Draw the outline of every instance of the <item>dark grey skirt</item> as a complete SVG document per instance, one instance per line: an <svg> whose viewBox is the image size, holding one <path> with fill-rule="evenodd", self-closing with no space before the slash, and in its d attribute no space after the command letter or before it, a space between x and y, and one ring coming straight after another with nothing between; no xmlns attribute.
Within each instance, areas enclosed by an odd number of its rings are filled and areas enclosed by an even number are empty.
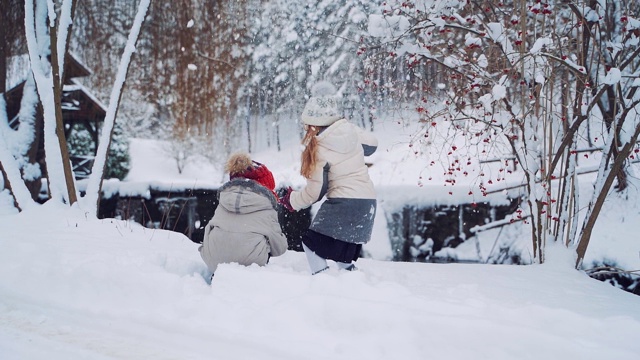
<svg viewBox="0 0 640 360"><path fill-rule="evenodd" d="M322 258L344 263L350 263L353 261L357 261L360 256L362 248L362 244L348 243L319 233L312 230L307 230L307 232L303 235L302 242L312 251Z"/></svg>

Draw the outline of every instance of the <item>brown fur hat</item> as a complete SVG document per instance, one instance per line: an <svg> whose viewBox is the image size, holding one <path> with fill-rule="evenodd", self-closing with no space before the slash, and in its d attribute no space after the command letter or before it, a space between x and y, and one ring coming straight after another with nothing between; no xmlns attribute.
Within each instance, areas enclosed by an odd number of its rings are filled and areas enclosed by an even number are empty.
<svg viewBox="0 0 640 360"><path fill-rule="evenodd" d="M238 174L243 172L252 167L253 163L249 155L245 153L239 152L231 155L228 159L225 165L225 171L231 175Z"/></svg>

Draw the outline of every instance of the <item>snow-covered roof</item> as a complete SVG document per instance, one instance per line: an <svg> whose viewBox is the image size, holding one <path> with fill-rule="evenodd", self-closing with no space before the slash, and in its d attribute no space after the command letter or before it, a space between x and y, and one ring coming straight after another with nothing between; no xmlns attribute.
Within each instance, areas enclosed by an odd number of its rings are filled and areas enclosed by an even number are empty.
<svg viewBox="0 0 640 360"><path fill-rule="evenodd" d="M7 90L14 88L26 80L30 70L30 59L28 54L24 54L10 57L7 64L7 73L6 86ZM80 61L78 56L72 52L68 52L66 59L65 70L66 72L65 77L69 79L88 76L92 74L91 70L86 65L84 62Z"/></svg>
<svg viewBox="0 0 640 360"><path fill-rule="evenodd" d="M66 92L79 91L85 95L97 106L105 113L106 113L107 106L102 103L91 91L81 84L72 79L72 84L65 84L62 90Z"/></svg>
<svg viewBox="0 0 640 360"><path fill-rule="evenodd" d="M70 61L73 65L66 68L65 71L73 70L74 72L67 75L71 78L90 76L92 72L88 66L83 62L80 59L78 55L70 51L66 55L66 61Z"/></svg>

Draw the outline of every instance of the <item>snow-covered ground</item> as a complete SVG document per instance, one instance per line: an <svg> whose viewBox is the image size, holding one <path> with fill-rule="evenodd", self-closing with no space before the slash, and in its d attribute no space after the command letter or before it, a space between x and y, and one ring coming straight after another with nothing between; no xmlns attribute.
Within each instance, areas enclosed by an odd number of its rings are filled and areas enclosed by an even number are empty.
<svg viewBox="0 0 640 360"><path fill-rule="evenodd" d="M113 220L91 220L78 209L71 210L49 203L30 212L0 218L0 349L0 358L7 360L45 359L361 359L636 359L640 348L640 298L572 270L572 257L560 249L553 249L547 264L528 266L398 263L361 259L358 272L331 271L311 277L303 253L289 252L262 268L221 265L211 286L205 280L206 269L198 255L196 245L182 235L166 231L145 229L136 224Z"/></svg>
<svg viewBox="0 0 640 360"><path fill-rule="evenodd" d="M429 147L422 143L424 153L415 154L416 145L409 146L416 130L391 120L376 127L381 147L372 159L371 174L381 197L372 242L365 248L372 257L359 260L357 272L340 272L334 267L328 272L311 277L303 253L290 252L273 259L267 267L243 267L233 264L221 265L212 284L207 283L208 273L195 244L179 233L144 228L134 223L111 219L98 220L78 209L50 203L22 213L0 215L0 360L43 359L354 359L636 359L640 350L640 298L573 270L573 257L566 249L549 247L547 264L526 266L402 263L383 261L390 251L384 213L410 201L418 204L454 202L464 199L487 200L469 192L475 176L462 177L453 188L442 183L441 158L431 167ZM628 269L640 269L640 246L636 235L640 227L637 182L632 181L631 189L622 196L614 195L605 205L605 211L596 226L586 261L611 259ZM160 152L161 145L148 139L132 142L132 170L126 182L108 185L140 193L151 180L154 186L217 186L224 180L217 167L191 163L180 175L171 160ZM252 155L273 170L277 183L301 186L304 180L298 175L300 146L291 138L284 151L265 150ZM468 241L458 251L489 253L497 233L488 230L478 242ZM501 234L527 248L526 235L511 232ZM505 194L499 193L489 200L501 202ZM495 185L519 180L515 176ZM473 164L468 171L480 171ZM588 192L589 180L582 183Z"/></svg>

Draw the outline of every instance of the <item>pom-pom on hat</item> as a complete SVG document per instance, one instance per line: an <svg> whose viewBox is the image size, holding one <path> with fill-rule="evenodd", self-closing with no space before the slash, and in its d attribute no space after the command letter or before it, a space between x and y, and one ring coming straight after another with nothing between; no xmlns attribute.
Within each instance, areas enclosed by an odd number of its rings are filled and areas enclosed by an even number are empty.
<svg viewBox="0 0 640 360"><path fill-rule="evenodd" d="M312 87L311 92L312 96L307 102L301 116L302 122L307 125L318 126L328 126L332 124L336 121L342 118L338 108L338 102L337 91L334 85L326 81L322 81L317 83Z"/></svg>
<svg viewBox="0 0 640 360"><path fill-rule="evenodd" d="M230 180L237 178L244 178L254 180L275 194L275 182L272 172L264 165L252 160L248 154L244 153L235 153L230 156L225 166L225 171L229 172Z"/></svg>

